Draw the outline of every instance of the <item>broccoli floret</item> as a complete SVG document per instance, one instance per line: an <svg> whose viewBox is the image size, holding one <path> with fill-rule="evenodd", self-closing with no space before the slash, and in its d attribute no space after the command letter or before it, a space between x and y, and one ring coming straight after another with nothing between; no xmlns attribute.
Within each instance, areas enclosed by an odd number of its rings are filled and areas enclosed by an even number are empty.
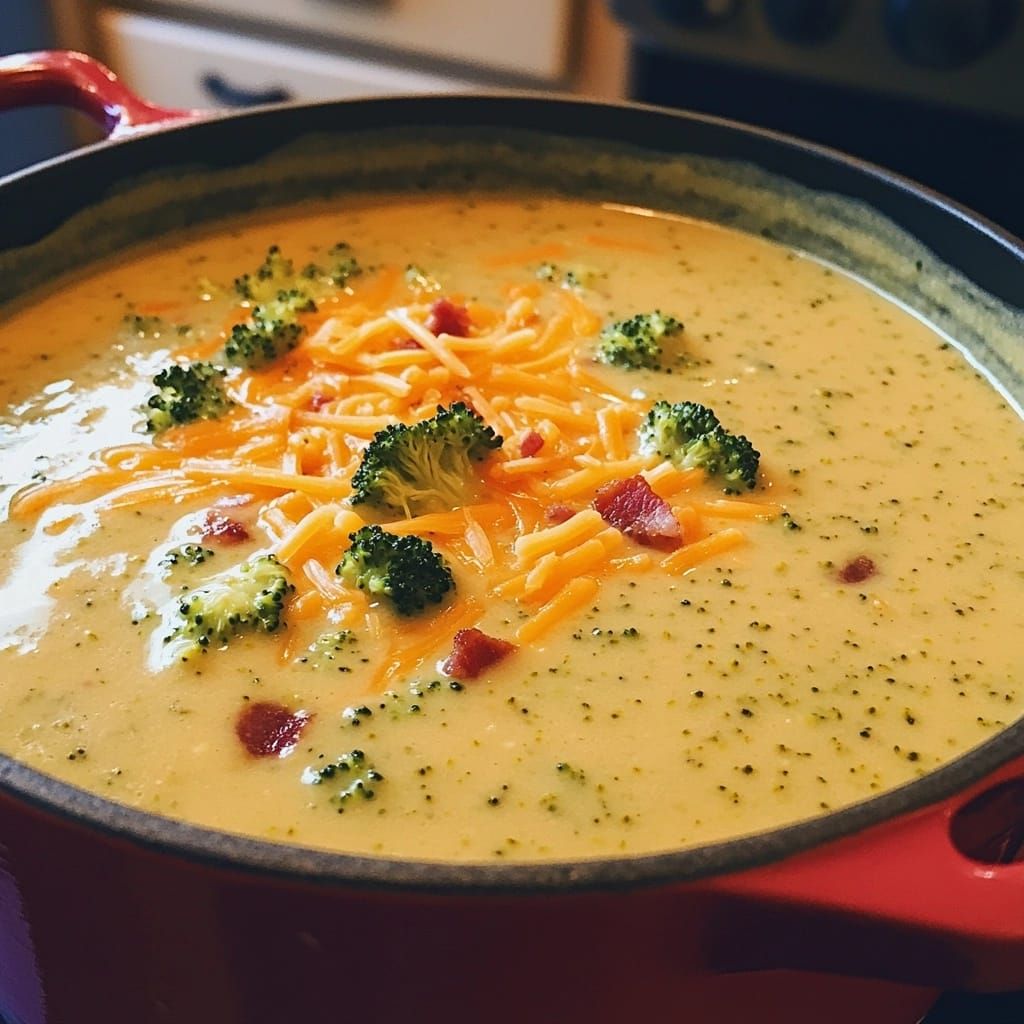
<svg viewBox="0 0 1024 1024"><path fill-rule="evenodd" d="M362 269L356 257L352 255L350 244L340 241L328 250L329 261L326 268L312 262L303 269L302 276L309 281L314 281L328 287L343 288L350 278L362 274Z"/></svg>
<svg viewBox="0 0 1024 1024"><path fill-rule="evenodd" d="M159 565L168 572L180 566L197 566L214 557L215 553L212 549L193 543L186 543L168 550L160 560Z"/></svg>
<svg viewBox="0 0 1024 1024"><path fill-rule="evenodd" d="M598 278L604 276L592 268L580 265L564 270L549 261L539 265L535 273L537 280L558 284L562 287L571 290L579 290L593 287Z"/></svg>
<svg viewBox="0 0 1024 1024"><path fill-rule="evenodd" d="M254 273L242 275L234 281L235 290L240 297L258 308L263 306L263 320L293 320L294 313L316 308L314 300L335 289L344 287L349 279L363 272L348 243L340 242L327 251L328 260L325 266L310 262L300 273L296 271L293 261L283 256L278 246L271 246L261 266ZM286 311L278 304L289 299L290 308Z"/></svg>
<svg viewBox="0 0 1024 1024"><path fill-rule="evenodd" d="M305 328L293 321L277 320L268 320L255 316L250 321L234 326L224 346L224 358L229 363L250 368L257 368L275 360L295 347L301 338Z"/></svg>
<svg viewBox="0 0 1024 1024"><path fill-rule="evenodd" d="M301 289L291 287L291 289L279 291L274 298L255 307L252 316L255 321L267 323L278 321L292 321L299 312L317 312L317 305L309 293Z"/></svg>
<svg viewBox="0 0 1024 1024"><path fill-rule="evenodd" d="M389 597L399 614L410 615L420 611L430 603L439 603L455 585L451 571L444 559L428 541L413 535L398 536L387 532L377 525L364 526L350 536L351 545L335 572L350 584L367 591L371 595Z"/></svg>
<svg viewBox="0 0 1024 1024"><path fill-rule="evenodd" d="M410 425L396 424L376 433L363 455L361 463L353 478L353 504L366 503L403 510L407 516L437 509L450 509L464 503L472 476L472 462L483 460L493 450L501 447L503 440L463 403L455 403L449 409L439 406L435 417Z"/></svg>
<svg viewBox="0 0 1024 1024"><path fill-rule="evenodd" d="M159 433L171 427L203 419L215 419L224 414L234 404L225 393L223 386L224 370L206 362L195 362L187 365L173 364L158 373L152 381L158 392L149 397L144 408L148 423L147 430L152 433Z"/></svg>
<svg viewBox="0 0 1024 1024"><path fill-rule="evenodd" d="M275 245L270 247L262 264L253 274L245 274L237 278L234 283L235 290L242 299L252 302L267 302L273 300L280 291L289 289L295 275L293 262L282 255L279 247Z"/></svg>
<svg viewBox="0 0 1024 1024"><path fill-rule="evenodd" d="M680 333L684 325L672 316L663 315L659 310L651 313L642 313L606 326L600 334L595 355L598 361L631 369L661 369L661 339Z"/></svg>
<svg viewBox="0 0 1024 1024"><path fill-rule="evenodd" d="M177 325L168 323L158 316L152 315L128 314L122 319L120 335L126 341L149 339L155 340L164 337L189 338L193 333L192 327L186 324Z"/></svg>
<svg viewBox="0 0 1024 1024"><path fill-rule="evenodd" d="M705 406L692 402L670 403L659 400L651 409L638 431L641 452L659 454L682 468L703 468L709 475L723 477L727 491L738 491L742 486L753 488L756 484L760 454L745 436L732 434L722 426L714 412Z"/></svg>
<svg viewBox="0 0 1024 1024"><path fill-rule="evenodd" d="M332 762L316 766L309 766L302 772L301 781L308 785L337 785L330 798L337 807L338 813L344 813L345 805L354 800L363 801L373 800L377 785L384 781L384 775L368 762L367 756L362 750L354 749L339 756Z"/></svg>
<svg viewBox="0 0 1024 1024"><path fill-rule="evenodd" d="M165 323L161 317L153 315L127 314L122 318L121 332L123 336L142 339L147 338L160 338L167 330Z"/></svg>
<svg viewBox="0 0 1024 1024"><path fill-rule="evenodd" d="M357 637L348 630L324 633L317 637L308 647L305 653L298 658L298 662L309 665L315 669L334 667L340 672L347 673L352 672L349 666L336 664L342 656L351 652L351 648L357 645Z"/></svg>
<svg viewBox="0 0 1024 1024"><path fill-rule="evenodd" d="M343 287L351 277L357 276L362 273L362 269L355 256L351 255L351 248L347 242L338 242L327 252L331 260L326 271L326 275L336 287Z"/></svg>
<svg viewBox="0 0 1024 1024"><path fill-rule="evenodd" d="M295 320L299 312L316 312L316 302L304 291L294 288L279 291L274 298L255 307L249 320L233 327L224 347L224 357L227 362L251 368L257 368L273 361L296 346L306 329Z"/></svg>
<svg viewBox="0 0 1024 1024"><path fill-rule="evenodd" d="M172 646L173 654L184 660L215 645L228 643L233 637L248 631L272 633L281 626L285 602L294 589L284 566L271 554L258 556L228 570L183 596L177 603L171 631L164 639L164 643Z"/></svg>

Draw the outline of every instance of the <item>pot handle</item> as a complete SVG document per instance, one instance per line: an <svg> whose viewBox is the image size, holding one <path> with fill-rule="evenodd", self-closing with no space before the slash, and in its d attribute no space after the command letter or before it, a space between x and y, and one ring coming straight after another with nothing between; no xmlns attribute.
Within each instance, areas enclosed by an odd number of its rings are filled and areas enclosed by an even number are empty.
<svg viewBox="0 0 1024 1024"><path fill-rule="evenodd" d="M722 971L787 967L880 977L935 987L994 991L1024 987L1024 862L1000 863L1018 858L1024 820L1024 758L1018 758L955 797L818 848L757 869L711 881L711 888L725 900L724 925L713 930L707 949L710 965ZM993 806L1002 816L984 827L996 830L995 840L968 842L964 837Z"/></svg>
<svg viewBox="0 0 1024 1024"><path fill-rule="evenodd" d="M110 138L124 137L152 127L200 117L202 112L171 109L153 105L134 94L105 66L87 55L72 51L39 51L0 57L0 111L28 106L54 104L76 108L95 120Z"/></svg>

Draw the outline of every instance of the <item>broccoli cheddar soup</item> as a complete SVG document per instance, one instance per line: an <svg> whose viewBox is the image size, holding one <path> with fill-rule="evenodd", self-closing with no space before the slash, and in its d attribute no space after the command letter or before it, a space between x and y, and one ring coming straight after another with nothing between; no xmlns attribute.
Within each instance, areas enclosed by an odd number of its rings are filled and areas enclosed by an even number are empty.
<svg viewBox="0 0 1024 1024"><path fill-rule="evenodd" d="M980 743L1020 716L1024 562L1020 540L1024 437L1020 417L949 339L860 282L786 248L704 222L582 201L441 196L315 205L142 249L8 311L0 326L4 379L0 749L20 761L118 802L232 832L341 851L452 860L545 859L661 851L773 828L851 804L923 774Z"/></svg>

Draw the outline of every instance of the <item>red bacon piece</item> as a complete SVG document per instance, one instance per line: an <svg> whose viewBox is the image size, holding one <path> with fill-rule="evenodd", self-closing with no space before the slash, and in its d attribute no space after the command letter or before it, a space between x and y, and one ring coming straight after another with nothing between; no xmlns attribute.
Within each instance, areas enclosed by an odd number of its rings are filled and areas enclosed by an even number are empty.
<svg viewBox="0 0 1024 1024"><path fill-rule="evenodd" d="M682 543L681 529L668 503L654 492L642 476L638 475L623 480L613 481L599 490L593 502L593 506L605 521L643 545L667 551L677 549Z"/></svg>
<svg viewBox="0 0 1024 1024"><path fill-rule="evenodd" d="M545 512L545 519L549 522L556 524L564 523L575 514L576 510L564 504L556 504L548 507Z"/></svg>
<svg viewBox="0 0 1024 1024"><path fill-rule="evenodd" d="M447 675L460 679L474 678L487 668L505 658L517 649L515 644L490 636L475 628L458 630L454 637L452 652L440 667Z"/></svg>
<svg viewBox="0 0 1024 1024"><path fill-rule="evenodd" d="M236 718L235 729L236 735L248 753L253 757L286 756L296 745L303 730L312 717L309 712L302 710L294 712L277 702L254 702L246 705Z"/></svg>
<svg viewBox="0 0 1024 1024"><path fill-rule="evenodd" d="M463 306L456 305L446 298L440 298L433 303L425 325L435 335L444 333L454 336L467 337L472 322L468 310Z"/></svg>
<svg viewBox="0 0 1024 1024"><path fill-rule="evenodd" d="M408 336L407 338L399 339L393 342L391 346L393 350L406 350L421 349L422 345L418 341Z"/></svg>
<svg viewBox="0 0 1024 1024"><path fill-rule="evenodd" d="M877 574L877 568L873 560L865 556L858 556L850 561L839 570L837 575L840 581L846 583L860 583Z"/></svg>
<svg viewBox="0 0 1024 1024"><path fill-rule="evenodd" d="M204 541L213 541L229 545L241 543L249 539L250 535L245 526L238 521L222 514L221 512L211 509L207 513L201 527L201 536Z"/></svg>
<svg viewBox="0 0 1024 1024"><path fill-rule="evenodd" d="M529 430L523 437L520 443L520 448L521 456L526 457L531 457L537 454L543 447L545 442L543 437L535 431Z"/></svg>
<svg viewBox="0 0 1024 1024"><path fill-rule="evenodd" d="M320 410L325 405L333 401L333 396L320 392L315 392L310 397L308 401L308 408L315 412Z"/></svg>

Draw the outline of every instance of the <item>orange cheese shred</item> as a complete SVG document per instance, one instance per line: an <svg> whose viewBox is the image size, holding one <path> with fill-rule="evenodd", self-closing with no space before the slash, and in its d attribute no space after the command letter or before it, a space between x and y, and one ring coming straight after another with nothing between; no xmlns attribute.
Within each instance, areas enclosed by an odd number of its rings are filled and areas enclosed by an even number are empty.
<svg viewBox="0 0 1024 1024"><path fill-rule="evenodd" d="M719 499L698 503L695 507L700 514L712 517L747 519L773 520L781 514L783 507L774 503L763 503L724 499Z"/></svg>
<svg viewBox="0 0 1024 1024"><path fill-rule="evenodd" d="M374 678L372 689L376 691L383 690L391 679L409 674L427 657L446 648L457 631L475 625L482 616L482 610L478 601L471 598L460 601L456 601L426 623L410 627L407 631L403 630L404 642L393 646L388 656L383 660Z"/></svg>
<svg viewBox="0 0 1024 1024"><path fill-rule="evenodd" d="M403 286L401 268L390 265L359 277L300 318L304 333L294 350L260 369L233 368L224 382L234 406L220 419L197 421L97 453L98 464L75 477L25 487L11 499L11 517L25 519L60 503L85 504L106 513L138 506L245 496L268 547L289 570L296 589L287 616L300 627L286 637L280 656L287 658L322 623L360 625L383 652L369 685L380 690L448 650L453 633L481 622L488 602L515 602L525 615L514 637L519 644L535 642L593 601L605 580L617 573L684 573L747 542L746 533L731 527L708 534L705 520L770 521L783 513L782 504L720 497L700 469L680 469L657 456L640 454L635 433L647 403L632 399L625 376L593 364L591 347L603 320L586 301L587 292L533 279L531 264L566 258L573 249L561 241L502 252L486 262L492 267L516 267L520 279L503 286L504 302L494 307L468 299L469 336L436 333L427 326L440 287ZM427 537L452 565L460 587L449 604L406 619L344 583L333 570L364 519L351 505L351 479L375 434L396 423L411 424L456 401L465 401L507 443L478 464L471 505L409 517L379 507L369 515L392 535ZM590 505L600 486L638 474L673 507L684 545L668 555L635 547ZM178 361L214 356L233 325L251 317L249 305L238 305L222 328L175 351ZM627 252L648 250L631 239L590 234L582 244ZM56 535L77 522L82 512L61 508L51 513L44 528ZM446 298L458 306L464 298L449 291Z"/></svg>
<svg viewBox="0 0 1024 1024"><path fill-rule="evenodd" d="M685 572L701 563L746 543L746 535L738 529L727 528L694 543L683 546L661 562L662 568L671 573L677 574Z"/></svg>
<svg viewBox="0 0 1024 1024"><path fill-rule="evenodd" d="M598 581L590 577L584 576L572 580L554 597L545 604L529 619L520 626L515 635L515 641L521 644L531 643L538 639L560 622L595 598L600 588Z"/></svg>

